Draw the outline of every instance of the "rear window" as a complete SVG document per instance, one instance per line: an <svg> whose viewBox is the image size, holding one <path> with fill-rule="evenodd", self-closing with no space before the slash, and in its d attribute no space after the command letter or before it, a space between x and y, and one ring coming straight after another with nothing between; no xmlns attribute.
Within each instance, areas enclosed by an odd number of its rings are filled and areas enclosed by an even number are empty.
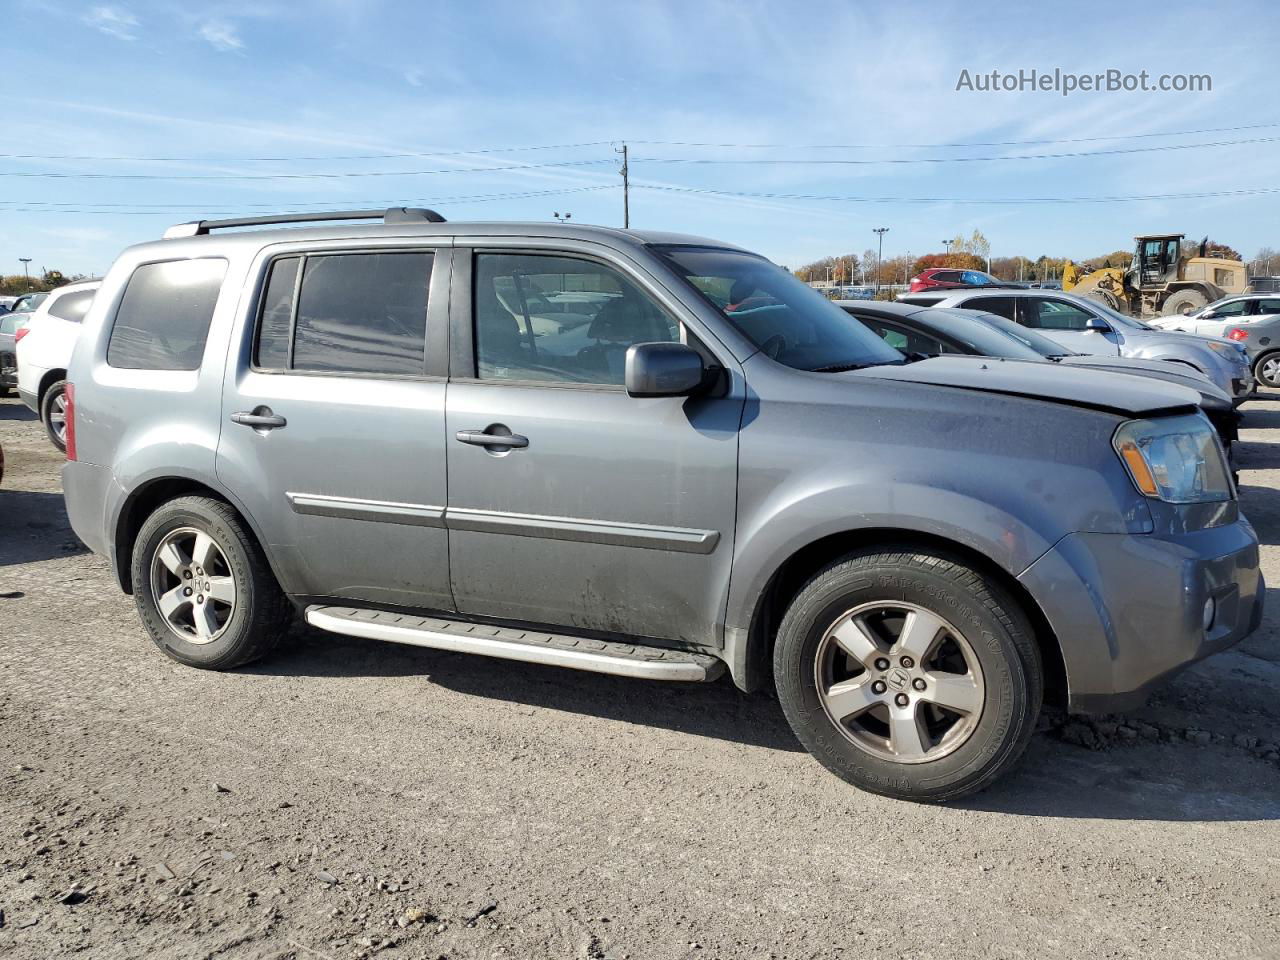
<svg viewBox="0 0 1280 960"><path fill-rule="evenodd" d="M213 312L227 267L227 260L219 258L203 258L150 263L138 267L130 278L116 315L107 351L107 364L116 368L162 370L196 370L200 365Z"/></svg>
<svg viewBox="0 0 1280 960"><path fill-rule="evenodd" d="M48 310L49 315L68 321L78 323L82 320L92 303L95 291L91 289L59 296L53 300Z"/></svg>
<svg viewBox="0 0 1280 960"><path fill-rule="evenodd" d="M362 374L372 376L424 375L425 369L426 310L434 255L426 252L344 253L284 257L273 261L261 305L255 354L256 365L262 369Z"/></svg>

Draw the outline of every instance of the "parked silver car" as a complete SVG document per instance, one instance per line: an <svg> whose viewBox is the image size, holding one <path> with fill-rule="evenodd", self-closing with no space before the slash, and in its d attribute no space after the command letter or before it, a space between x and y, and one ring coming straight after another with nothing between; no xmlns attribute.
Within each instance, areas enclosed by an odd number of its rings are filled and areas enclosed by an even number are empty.
<svg viewBox="0 0 1280 960"><path fill-rule="evenodd" d="M1032 289L1013 291L940 291L900 297L898 301L923 306L957 307L997 314L1035 330L1077 353L1168 361L1192 366L1233 397L1238 406L1253 394L1254 382L1247 355L1239 345L1220 339L1157 329L1146 323L1123 315L1095 301L1054 290Z"/></svg>
<svg viewBox="0 0 1280 960"><path fill-rule="evenodd" d="M1280 297L1275 294L1259 294L1226 297L1189 316L1168 317L1151 321L1157 328L1225 338L1243 346L1250 360L1255 380L1269 387L1280 388Z"/></svg>
<svg viewBox="0 0 1280 960"><path fill-rule="evenodd" d="M314 627L343 634L642 678L708 681L726 669L744 691L772 684L799 740L828 768L856 786L897 797L941 802L981 788L1009 769L1029 742L1044 698L1079 711L1111 711L1136 702L1173 670L1238 642L1259 626L1264 593L1257 537L1241 513L1219 444L1191 389L1062 365L947 357L911 362L785 270L750 252L705 238L564 224L446 223L434 212L399 209L185 224L118 257L88 311L69 369L66 504L76 534L110 561L156 646L182 664L226 670L267 654L297 610ZM222 228L361 218L379 223L225 232ZM494 664L513 687L526 678Z"/></svg>
<svg viewBox="0 0 1280 960"><path fill-rule="evenodd" d="M1158 361L1075 353L1036 331L1022 326L1004 317L961 308L930 308L898 302L835 301L839 306L890 345L905 352L934 356L949 354L984 356L1032 362L1052 362L1107 371L1123 375L1155 378L1195 390L1200 396L1199 406L1216 429L1230 464L1240 417L1231 397L1199 372L1184 365Z"/></svg>

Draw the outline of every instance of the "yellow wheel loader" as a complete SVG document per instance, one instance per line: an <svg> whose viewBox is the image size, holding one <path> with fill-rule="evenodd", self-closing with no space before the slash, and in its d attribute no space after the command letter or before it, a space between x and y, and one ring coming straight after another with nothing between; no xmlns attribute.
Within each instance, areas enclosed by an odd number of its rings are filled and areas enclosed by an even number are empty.
<svg viewBox="0 0 1280 960"><path fill-rule="evenodd" d="M1186 257L1181 254L1181 243L1185 235L1149 235L1137 237L1134 257L1128 269L1106 267L1084 274L1070 261L1064 270L1062 289L1097 301L1125 314L1140 318L1193 313L1209 303L1230 294L1243 293L1248 283L1245 264L1241 261L1205 256L1206 240L1200 244L1199 256Z"/></svg>

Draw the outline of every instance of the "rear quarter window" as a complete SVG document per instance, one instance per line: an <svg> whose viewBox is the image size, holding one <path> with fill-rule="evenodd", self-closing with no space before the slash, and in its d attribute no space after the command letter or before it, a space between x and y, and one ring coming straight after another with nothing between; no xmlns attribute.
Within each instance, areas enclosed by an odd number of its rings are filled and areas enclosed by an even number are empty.
<svg viewBox="0 0 1280 960"><path fill-rule="evenodd" d="M200 365L213 313L228 262L220 258L201 258L143 264L136 269L128 282L114 321L107 352L107 364L117 368L163 370L196 370Z"/></svg>
<svg viewBox="0 0 1280 960"><path fill-rule="evenodd" d="M84 317L92 303L95 291L90 290L66 294L58 297L53 301L48 310L49 315L71 322L79 323Z"/></svg>

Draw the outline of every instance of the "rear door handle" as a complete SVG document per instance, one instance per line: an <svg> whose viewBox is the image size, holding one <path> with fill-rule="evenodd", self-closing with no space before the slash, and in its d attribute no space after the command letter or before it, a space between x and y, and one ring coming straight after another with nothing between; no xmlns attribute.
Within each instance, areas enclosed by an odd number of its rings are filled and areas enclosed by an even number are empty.
<svg viewBox="0 0 1280 960"><path fill-rule="evenodd" d="M487 432L495 428L490 427L485 430L459 430L455 435L456 440L463 443L488 447L527 448L530 443L526 437L509 433Z"/></svg>
<svg viewBox="0 0 1280 960"><path fill-rule="evenodd" d="M242 411L232 413L230 418L233 423L249 426L261 430L267 430L285 426L287 422L284 417L273 413L270 408L260 406L251 411Z"/></svg>

